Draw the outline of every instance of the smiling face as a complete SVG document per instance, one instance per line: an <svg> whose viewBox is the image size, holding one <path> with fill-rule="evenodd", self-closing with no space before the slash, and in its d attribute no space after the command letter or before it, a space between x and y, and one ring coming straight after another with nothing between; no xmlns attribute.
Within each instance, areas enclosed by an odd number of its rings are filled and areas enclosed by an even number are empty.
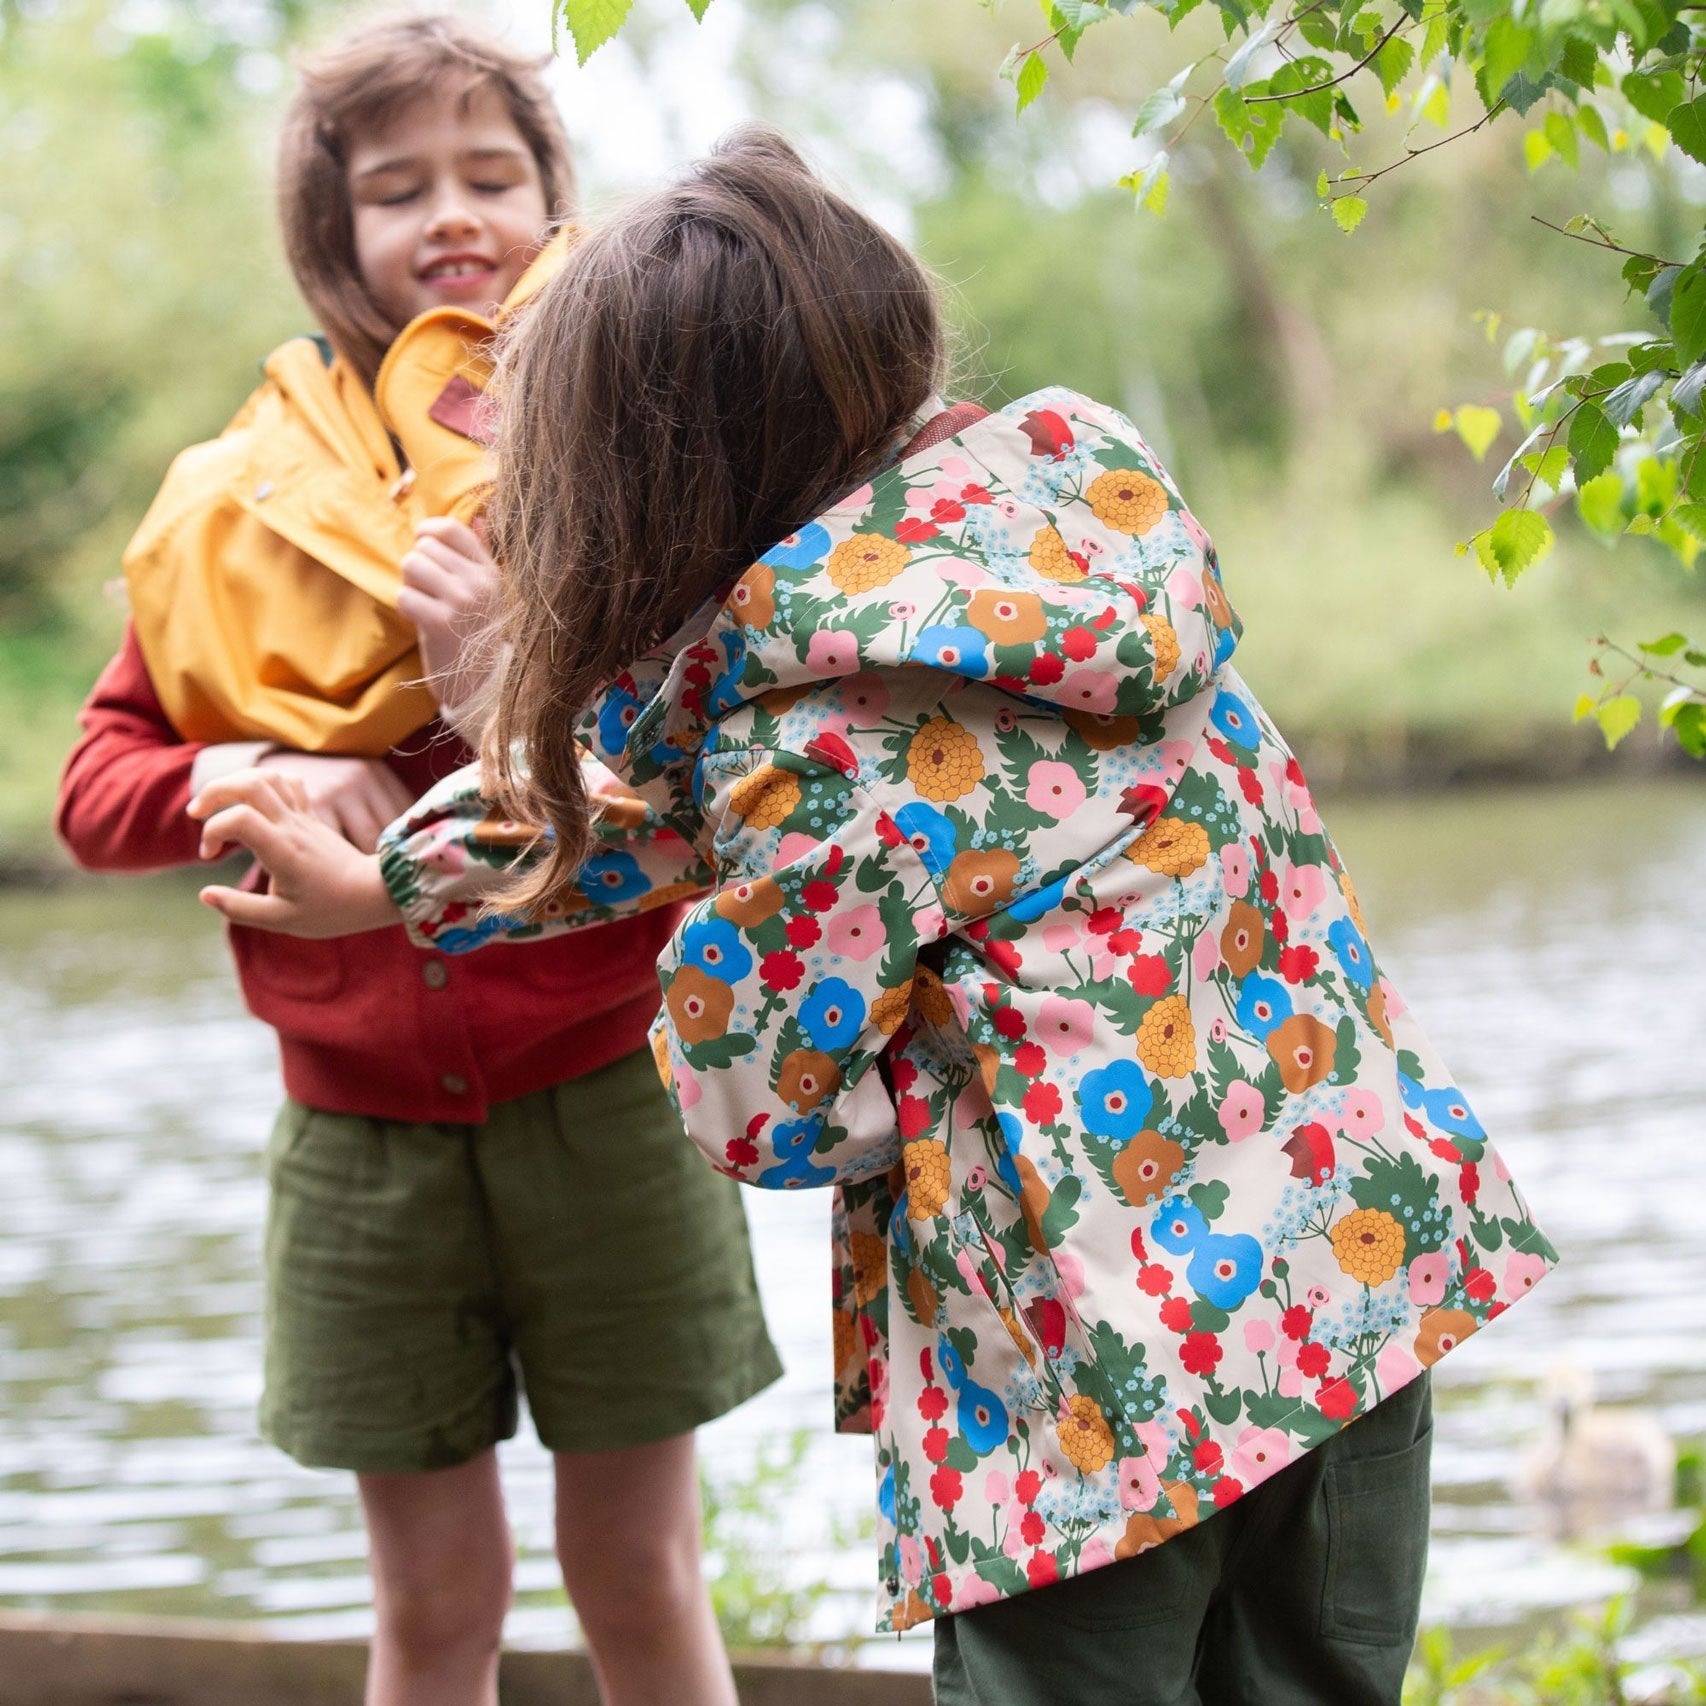
<svg viewBox="0 0 1706 1706"><path fill-rule="evenodd" d="M377 126L350 138L347 167L356 261L370 294L396 330L430 308L452 305L490 316L503 301L537 251L549 213L538 163L513 121L497 88L480 86L465 94L457 90L429 93Z"/></svg>

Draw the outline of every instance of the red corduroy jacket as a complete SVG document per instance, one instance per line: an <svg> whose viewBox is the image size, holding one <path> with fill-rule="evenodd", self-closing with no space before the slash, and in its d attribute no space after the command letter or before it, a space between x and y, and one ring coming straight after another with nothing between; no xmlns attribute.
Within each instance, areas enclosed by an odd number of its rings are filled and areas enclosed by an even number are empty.
<svg viewBox="0 0 1706 1706"><path fill-rule="evenodd" d="M229 932L246 1005L279 1034L285 1089L298 1101L327 1110L401 1121L481 1122L489 1106L589 1072L641 1047L660 1000L655 963L680 914L671 909L542 943L499 947L455 961L413 948L401 927L328 941L308 941L237 927ZM80 716L84 734L67 761L56 807L56 830L78 863L91 870L141 871L196 864L200 826L185 815L198 745L181 740L165 715L133 635L127 630L123 646L99 678ZM435 721L388 754L387 761L416 796L473 756L455 735Z"/></svg>

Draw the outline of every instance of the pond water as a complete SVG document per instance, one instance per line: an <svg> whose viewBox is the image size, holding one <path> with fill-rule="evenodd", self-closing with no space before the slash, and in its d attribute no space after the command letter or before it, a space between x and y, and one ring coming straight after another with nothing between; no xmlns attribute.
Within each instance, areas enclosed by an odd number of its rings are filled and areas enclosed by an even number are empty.
<svg viewBox="0 0 1706 1706"><path fill-rule="evenodd" d="M301 1636L363 1633L369 1626L362 1531L348 1478L300 1469L257 1439L261 1151L277 1093L271 1036L241 1012L214 923L183 882L150 878L0 895L0 1605L259 1619ZM1567 1261L1531 1301L1442 1364L1437 1383L1436 1517L1426 1616L1460 1627L1514 1627L1633 1582L1597 1548L1549 1540L1545 1518L1511 1491L1520 1452L1542 1424L1547 1373L1561 1360L1591 1373L1602 1401L1645 1409L1680 1440L1706 1438L1706 909L1706 791L1688 783L1341 801L1330 813L1386 965L1474 1099ZM815 1593L803 1621L814 1638L845 1642L870 1629L872 1564L862 1532L873 1486L867 1444L830 1435L826 1196L748 1195L760 1275L787 1378L703 1435L708 1477L724 1494L713 1542L730 1573ZM556 1645L573 1634L550 1553L548 1463L525 1426L501 1454L520 1550L512 1642ZM1675 1600L1648 1594L1639 1641L1652 1654L1706 1654L1706 1626ZM864 1662L921 1664L928 1648L920 1633L865 1648ZM755 1463L798 1463L754 1479Z"/></svg>

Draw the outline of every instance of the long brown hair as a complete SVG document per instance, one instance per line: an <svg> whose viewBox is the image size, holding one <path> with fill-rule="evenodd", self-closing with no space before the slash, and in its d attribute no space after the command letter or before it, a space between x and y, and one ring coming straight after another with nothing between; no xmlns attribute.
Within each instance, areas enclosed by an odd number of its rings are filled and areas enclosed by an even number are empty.
<svg viewBox="0 0 1706 1706"><path fill-rule="evenodd" d="M576 185L567 138L540 71L547 61L518 54L494 37L454 17L410 15L376 19L301 60L297 88L284 117L278 149L277 197L285 251L300 291L334 346L371 383L397 330L370 294L358 267L346 170L351 135L384 122L426 95L452 90L464 100L485 86L495 89L538 165L547 208L554 218L572 213Z"/></svg>
<svg viewBox="0 0 1706 1706"><path fill-rule="evenodd" d="M640 199L590 233L508 333L499 368L498 484L487 518L495 554L505 569L508 655L485 748L487 772L512 812L552 827L555 843L504 904L535 908L570 885L589 843L589 811L576 728L587 707L611 678L773 545L872 474L941 380L944 340L933 282L904 246L817 179L777 130L752 125L735 132L673 186Z"/></svg>

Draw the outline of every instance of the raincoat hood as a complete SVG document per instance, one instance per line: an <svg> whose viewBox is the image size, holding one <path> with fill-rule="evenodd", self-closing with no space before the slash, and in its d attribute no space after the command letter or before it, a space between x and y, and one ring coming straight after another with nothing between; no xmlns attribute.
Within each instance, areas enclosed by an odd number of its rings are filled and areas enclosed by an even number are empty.
<svg viewBox="0 0 1706 1706"><path fill-rule="evenodd" d="M899 461L765 553L720 600L702 607L670 640L632 665L596 704L584 730L596 753L662 807L682 804L690 772L715 724L749 701L774 706L835 678L873 670L926 669L994 687L1105 729L1108 740L1156 735L1161 719L1205 694L1236 645L1240 628L1222 590L1213 547L1141 439L1115 412L1065 389L1038 391ZM1143 468L1106 468L1110 438L1134 450Z"/></svg>

